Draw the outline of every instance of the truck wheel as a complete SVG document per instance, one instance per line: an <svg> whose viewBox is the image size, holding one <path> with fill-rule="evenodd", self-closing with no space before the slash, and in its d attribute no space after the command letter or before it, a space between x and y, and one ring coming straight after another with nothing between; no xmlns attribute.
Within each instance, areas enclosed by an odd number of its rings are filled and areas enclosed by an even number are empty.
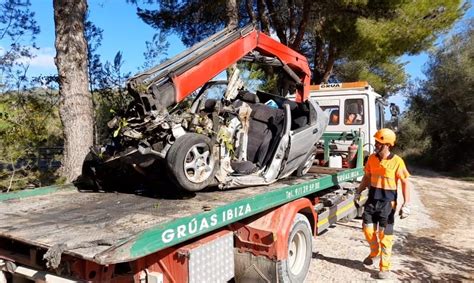
<svg viewBox="0 0 474 283"><path fill-rule="evenodd" d="M178 138L171 147L166 157L167 165L172 181L181 188L190 191L198 191L207 187L213 180L216 170L216 163L212 155L212 148L210 139L203 135L192 133L188 133Z"/></svg>
<svg viewBox="0 0 474 283"><path fill-rule="evenodd" d="M314 149L307 157L304 163L301 164L296 171L296 176L301 177L305 175L311 168L314 162L316 155L314 151Z"/></svg>
<svg viewBox="0 0 474 283"><path fill-rule="evenodd" d="M312 236L310 223L306 217L301 214L297 214L293 222L288 241L288 258L277 263L277 269L279 282L304 282L308 272L312 255Z"/></svg>

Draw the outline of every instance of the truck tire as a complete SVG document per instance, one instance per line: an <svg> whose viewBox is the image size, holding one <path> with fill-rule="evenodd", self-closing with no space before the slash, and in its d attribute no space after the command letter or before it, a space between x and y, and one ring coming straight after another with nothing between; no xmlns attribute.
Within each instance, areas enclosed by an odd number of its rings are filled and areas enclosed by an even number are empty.
<svg viewBox="0 0 474 283"><path fill-rule="evenodd" d="M188 133L178 138L171 147L167 153L166 160L168 172L172 181L179 187L188 191L198 191L203 189L210 185L213 180L216 171L217 163L214 159L212 153L212 148L210 139L206 136L193 133Z"/></svg>
<svg viewBox="0 0 474 283"><path fill-rule="evenodd" d="M283 282L287 283L294 282L304 282L308 272L312 255L312 235L310 223L304 215L298 213L293 221L288 240L288 258L277 262L277 270L279 282Z"/></svg>

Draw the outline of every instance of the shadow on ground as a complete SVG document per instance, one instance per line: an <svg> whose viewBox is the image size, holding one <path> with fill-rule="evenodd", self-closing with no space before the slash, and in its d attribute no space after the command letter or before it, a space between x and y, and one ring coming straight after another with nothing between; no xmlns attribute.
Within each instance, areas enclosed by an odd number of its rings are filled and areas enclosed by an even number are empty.
<svg viewBox="0 0 474 283"><path fill-rule="evenodd" d="M474 255L472 250L463 250L444 244L433 238L427 237L419 237L410 233L405 236L401 236L403 243L394 246L394 253L408 255L410 259L401 261L400 265L400 270L393 271L400 278L411 280L412 279L432 281L430 280L451 281L464 281L474 279L472 275L474 270ZM433 270L435 270L437 265L449 272L438 272L433 275Z"/></svg>
<svg viewBox="0 0 474 283"><path fill-rule="evenodd" d="M344 258L342 258L328 257L316 252L313 252L312 258L317 259L318 259L329 262L335 264L362 271L362 272L366 272L370 274L371 278L377 278L378 272L377 270L367 268L360 260L355 260Z"/></svg>

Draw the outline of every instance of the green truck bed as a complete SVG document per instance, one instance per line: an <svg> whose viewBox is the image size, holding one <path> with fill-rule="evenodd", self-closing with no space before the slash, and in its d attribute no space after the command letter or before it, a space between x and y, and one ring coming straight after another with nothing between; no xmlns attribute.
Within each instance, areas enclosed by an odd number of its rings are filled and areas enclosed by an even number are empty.
<svg viewBox="0 0 474 283"><path fill-rule="evenodd" d="M222 191L218 190L197 193L188 197L164 198L156 198L124 193L80 192L72 185L47 187L11 193L0 194L0 249L9 249L1 245L7 245L13 241L47 249L61 244L64 253L101 264L110 264L130 261L155 252L217 229L231 223L302 197L331 187L341 182L352 180L363 175L361 168L343 170L330 174L321 174L311 173L301 178L289 178L270 185Z"/></svg>

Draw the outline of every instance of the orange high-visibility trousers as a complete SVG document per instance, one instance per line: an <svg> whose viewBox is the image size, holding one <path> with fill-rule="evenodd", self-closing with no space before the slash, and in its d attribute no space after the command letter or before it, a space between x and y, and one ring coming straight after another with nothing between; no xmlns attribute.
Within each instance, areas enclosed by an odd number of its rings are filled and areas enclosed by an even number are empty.
<svg viewBox="0 0 474 283"><path fill-rule="evenodd" d="M370 247L370 251L369 258L375 258L380 255L380 262L379 266L381 271L388 271L391 267L391 258L393 242L393 235L394 217L396 204L394 202L386 201L378 201L377 200L366 203L363 218L363 229L364 235Z"/></svg>

